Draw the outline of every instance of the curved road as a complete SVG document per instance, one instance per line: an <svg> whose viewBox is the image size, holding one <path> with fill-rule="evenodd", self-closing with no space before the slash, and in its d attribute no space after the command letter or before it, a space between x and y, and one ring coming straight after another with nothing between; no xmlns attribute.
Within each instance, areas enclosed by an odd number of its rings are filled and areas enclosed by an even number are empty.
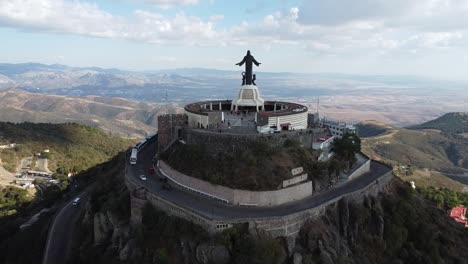
<svg viewBox="0 0 468 264"><path fill-rule="evenodd" d="M76 196L75 197L65 205L55 217L50 228L42 262L44 264L59 264L66 263L66 259L68 255L68 251L71 245L73 232L80 213L89 195L87 191L86 191ZM81 202L76 206L73 205L73 199L80 196Z"/></svg>
<svg viewBox="0 0 468 264"><path fill-rule="evenodd" d="M371 161L371 171L355 179L329 190L323 191L317 194L304 199L277 206L269 207L240 207L226 204L185 191L175 188L169 191L162 189L162 185L157 177L148 175L148 170L152 165L151 160L155 153L156 143L151 143L139 152L137 165L127 165L127 177L132 177L144 187L162 198L178 205L196 212L206 217L219 220L238 218L284 216L318 206L341 195L359 190L377 180L384 174L392 170L392 168L377 162ZM148 179L143 182L138 175L145 174Z"/></svg>

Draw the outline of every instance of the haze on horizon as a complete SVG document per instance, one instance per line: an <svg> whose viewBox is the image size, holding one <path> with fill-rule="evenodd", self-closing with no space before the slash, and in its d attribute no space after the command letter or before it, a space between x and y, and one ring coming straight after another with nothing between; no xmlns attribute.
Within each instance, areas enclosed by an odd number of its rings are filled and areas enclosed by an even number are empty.
<svg viewBox="0 0 468 264"><path fill-rule="evenodd" d="M0 52L0 62L9 63L34 62L52 64L56 63L74 66L92 66L133 70L153 70L196 67L229 70L236 69L235 63L241 60L248 48L262 64L259 70L274 72L329 72L359 74L414 75L447 79L468 79L465 72L468 62L462 59L468 54L468 0L397 0L391 1L381 0L275 1L168 0L0 0L0 33L2 37L2 48Z"/></svg>

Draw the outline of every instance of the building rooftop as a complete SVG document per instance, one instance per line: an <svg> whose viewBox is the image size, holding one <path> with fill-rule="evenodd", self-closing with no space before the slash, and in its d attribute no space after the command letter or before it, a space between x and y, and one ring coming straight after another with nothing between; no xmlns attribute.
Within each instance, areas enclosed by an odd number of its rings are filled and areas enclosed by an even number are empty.
<svg viewBox="0 0 468 264"><path fill-rule="evenodd" d="M466 226L468 226L468 222L466 218L466 208L463 206L456 206L458 207L454 207L450 212L450 217L451 217L456 221L459 223L463 224Z"/></svg>

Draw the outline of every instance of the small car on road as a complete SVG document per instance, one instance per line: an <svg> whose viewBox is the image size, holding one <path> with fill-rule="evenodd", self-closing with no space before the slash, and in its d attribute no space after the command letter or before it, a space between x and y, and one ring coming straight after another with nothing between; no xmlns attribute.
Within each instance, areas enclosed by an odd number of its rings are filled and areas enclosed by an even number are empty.
<svg viewBox="0 0 468 264"><path fill-rule="evenodd" d="M139 176L141 180L146 181L147 179L145 175L141 175Z"/></svg>
<svg viewBox="0 0 468 264"><path fill-rule="evenodd" d="M172 186L168 184L164 184L162 187L163 190L168 190L168 191L172 190Z"/></svg>
<svg viewBox="0 0 468 264"><path fill-rule="evenodd" d="M75 206L79 205L80 201L80 198L78 197L73 200L73 205Z"/></svg>

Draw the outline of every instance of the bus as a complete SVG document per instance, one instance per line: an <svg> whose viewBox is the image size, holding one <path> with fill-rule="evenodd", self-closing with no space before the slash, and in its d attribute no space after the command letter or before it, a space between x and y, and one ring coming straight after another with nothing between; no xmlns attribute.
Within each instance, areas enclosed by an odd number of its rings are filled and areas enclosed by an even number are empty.
<svg viewBox="0 0 468 264"><path fill-rule="evenodd" d="M148 141L151 141L157 139L158 134L156 133L158 132L151 134L146 137L147 142Z"/></svg>
<svg viewBox="0 0 468 264"><path fill-rule="evenodd" d="M130 159L130 163L131 165L135 165L137 160L137 156L138 150L137 148L133 148L131 154Z"/></svg>
<svg viewBox="0 0 468 264"><path fill-rule="evenodd" d="M134 148L138 149L136 150L138 151L144 147L148 142L146 139L136 144Z"/></svg>

